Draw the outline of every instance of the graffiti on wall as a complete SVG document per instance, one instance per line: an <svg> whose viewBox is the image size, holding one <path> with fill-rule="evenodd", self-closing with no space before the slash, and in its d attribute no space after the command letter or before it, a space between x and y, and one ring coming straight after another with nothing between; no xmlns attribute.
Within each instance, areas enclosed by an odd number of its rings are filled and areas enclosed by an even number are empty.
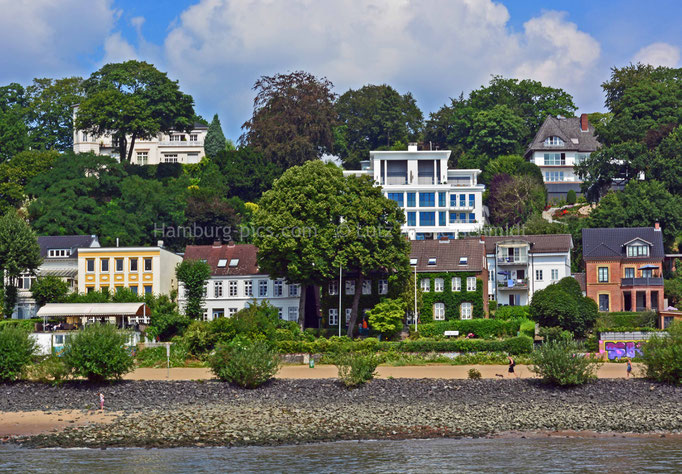
<svg viewBox="0 0 682 474"><path fill-rule="evenodd" d="M605 341L604 345L604 349L608 356L609 361L610 360L621 358L633 358L642 355L642 351L641 351L643 344L647 341L639 340L637 341Z"/></svg>

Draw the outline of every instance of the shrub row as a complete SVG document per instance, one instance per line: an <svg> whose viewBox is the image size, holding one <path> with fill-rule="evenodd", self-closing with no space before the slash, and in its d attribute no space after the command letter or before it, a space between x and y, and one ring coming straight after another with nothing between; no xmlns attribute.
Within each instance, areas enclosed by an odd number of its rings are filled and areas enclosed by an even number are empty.
<svg viewBox="0 0 682 474"><path fill-rule="evenodd" d="M523 318L529 318L529 306L499 306L496 310L494 315L494 319L504 320L508 319Z"/></svg>
<svg viewBox="0 0 682 474"><path fill-rule="evenodd" d="M471 333L480 338L488 338L510 336L516 336L522 324L527 322L531 322L534 332L534 322L522 319L511 319L507 320L489 319L472 319L470 320L455 320L426 323L419 326L419 335L425 337L434 337L443 336L444 331L456 330L460 332L460 335L465 335ZM525 325L527 330L529 325Z"/></svg>
<svg viewBox="0 0 682 474"><path fill-rule="evenodd" d="M624 330L631 330L642 327L655 327L657 322L655 312L651 311L647 311L643 312L623 312L601 313L598 319L596 326L600 329L627 328Z"/></svg>
<svg viewBox="0 0 682 474"><path fill-rule="evenodd" d="M293 341L278 341L276 345L280 353L321 353L338 352L351 350L358 351L387 351L392 349L398 352L413 352L418 353L441 352L505 352L513 354L520 354L531 353L533 346L533 338L523 335L503 340L465 339L445 340L407 340L399 342L381 342L373 338L369 338L356 342L344 341L344 338L319 339L313 342Z"/></svg>
<svg viewBox="0 0 682 474"><path fill-rule="evenodd" d="M33 331L36 323L42 322L42 319L26 319L22 320L16 319L0 320L0 329L7 327L17 327L29 331Z"/></svg>

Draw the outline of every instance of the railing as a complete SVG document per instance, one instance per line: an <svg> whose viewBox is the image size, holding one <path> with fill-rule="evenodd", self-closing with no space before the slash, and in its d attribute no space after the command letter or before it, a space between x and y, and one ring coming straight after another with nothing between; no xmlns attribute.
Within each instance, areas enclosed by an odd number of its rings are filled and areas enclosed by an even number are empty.
<svg viewBox="0 0 682 474"><path fill-rule="evenodd" d="M471 209L475 208L475 204L473 203L466 204L462 205L458 204L453 204L451 201L450 209L459 210Z"/></svg>
<svg viewBox="0 0 682 474"><path fill-rule="evenodd" d="M528 256L507 256L503 257L499 256L497 258L497 263L500 264L516 265L517 264L528 264Z"/></svg>
<svg viewBox="0 0 682 474"><path fill-rule="evenodd" d="M497 280L498 288L502 290L507 289L511 290L518 289L528 289L528 278L522 279L517 279Z"/></svg>
<svg viewBox="0 0 682 474"><path fill-rule="evenodd" d="M158 146L171 146L186 147L203 146L205 142L201 141L160 141Z"/></svg>
<svg viewBox="0 0 682 474"><path fill-rule="evenodd" d="M418 176L417 181L418 184L428 185L432 185L435 184L435 178L432 176Z"/></svg>
<svg viewBox="0 0 682 474"><path fill-rule="evenodd" d="M663 279L660 277L642 277L638 278L621 278L621 287L647 286L663 286Z"/></svg>
<svg viewBox="0 0 682 474"><path fill-rule="evenodd" d="M407 176L387 176L386 180L386 184L389 185L406 185L407 183Z"/></svg>

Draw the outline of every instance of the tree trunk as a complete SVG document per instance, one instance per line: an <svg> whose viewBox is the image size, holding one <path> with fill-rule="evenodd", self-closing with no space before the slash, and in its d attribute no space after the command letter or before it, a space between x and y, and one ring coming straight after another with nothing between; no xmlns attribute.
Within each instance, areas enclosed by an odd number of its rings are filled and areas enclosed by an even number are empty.
<svg viewBox="0 0 682 474"><path fill-rule="evenodd" d="M119 136L119 161L122 163L126 155L127 144L127 140L124 134L123 136Z"/></svg>
<svg viewBox="0 0 682 474"><path fill-rule="evenodd" d="M131 142L128 153L127 162L130 163L131 163L132 155L134 149L134 145L136 140L136 137L134 133L131 138Z"/></svg>
<svg viewBox="0 0 682 474"><path fill-rule="evenodd" d="M299 306L298 323L301 329L304 330L305 322L305 311L306 307L307 289L307 285L301 283L301 290L300 295Z"/></svg>
<svg viewBox="0 0 682 474"><path fill-rule="evenodd" d="M362 289L363 275L359 273L355 281L355 290L352 307L351 316L348 327L347 332L348 337L353 337L354 335L356 324L358 320L359 303ZM339 318L343 317L339 314ZM341 291L341 288L338 290Z"/></svg>

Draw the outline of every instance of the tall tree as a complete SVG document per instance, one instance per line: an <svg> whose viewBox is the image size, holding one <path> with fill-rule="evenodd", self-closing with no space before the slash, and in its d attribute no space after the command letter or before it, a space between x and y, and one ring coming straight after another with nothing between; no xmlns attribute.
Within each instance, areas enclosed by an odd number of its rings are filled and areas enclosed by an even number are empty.
<svg viewBox="0 0 682 474"><path fill-rule="evenodd" d="M387 149L397 142L405 143L419 140L423 126L423 115L411 93L401 95L390 85L367 85L357 90L350 90L340 96L335 105L339 120L338 135L335 140L346 145L336 149L346 169L359 169L360 161L369 159L369 150Z"/></svg>
<svg viewBox="0 0 682 474"><path fill-rule="evenodd" d="M6 317L11 317L17 298L17 278L24 272L32 273L36 270L42 261L36 235L31 229L26 221L19 216L15 211L11 211L0 217L0 284L3 288L3 312Z"/></svg>
<svg viewBox="0 0 682 474"><path fill-rule="evenodd" d="M9 209L18 208L26 201L25 186L36 176L51 169L52 165L59 155L57 151L52 150L48 151L28 150L19 153L9 160L0 164L0 213L5 214Z"/></svg>
<svg viewBox="0 0 682 474"><path fill-rule="evenodd" d="M215 114L209 126L204 145L205 152L208 157L213 158L220 152L226 150L227 144L221 125L218 114Z"/></svg>
<svg viewBox="0 0 682 474"><path fill-rule="evenodd" d="M49 275L44 277L37 278L31 287L31 292L33 297L36 302L37 306L41 307L48 303L60 303L64 302L69 291L68 283L62 279L56 276Z"/></svg>
<svg viewBox="0 0 682 474"><path fill-rule="evenodd" d="M491 179L488 204L490 211L490 223L497 226L512 226L521 224L534 214L541 212L545 204L545 187L531 176L512 176L505 174L497 174Z"/></svg>
<svg viewBox="0 0 682 474"><path fill-rule="evenodd" d="M312 75L303 71L298 71L288 74L277 74L273 76L262 76L255 84L253 89L257 92L254 102L253 117L242 126L245 131L240 140L242 145L247 144L263 154L265 158L283 168L300 165L307 161L319 158L326 153L331 152L333 147L333 128L336 124L336 115L333 104L336 96L332 91L333 84L325 78L319 79Z"/></svg>
<svg viewBox="0 0 682 474"><path fill-rule="evenodd" d="M76 128L98 136L110 133L119 144L119 154L121 161L130 161L136 139L149 139L161 133L168 133L172 130L192 131L194 114L192 97L179 91L178 81L171 81L166 74L157 70L152 64L132 60L122 63L113 63L105 65L98 71L92 74L83 84L85 96L77 111Z"/></svg>
<svg viewBox="0 0 682 474"><path fill-rule="evenodd" d="M223 151L217 154L213 160L218 166L225 181L225 186L229 188L230 195L238 197L244 201L257 201L263 193L271 188L274 180L282 175L283 169L272 162L265 159L261 153L248 146L242 146L236 151Z"/></svg>
<svg viewBox="0 0 682 474"><path fill-rule="evenodd" d="M30 143L26 121L27 108L25 90L19 83L12 83L6 86L0 87L0 162L8 160L16 154L27 149Z"/></svg>
<svg viewBox="0 0 682 474"><path fill-rule="evenodd" d="M203 313L203 302L205 285L211 275L211 269L209 265L202 261L197 261L185 260L176 266L176 276L179 282L183 284L185 295L187 302L185 310L185 314L191 318L198 319L202 317Z"/></svg>

